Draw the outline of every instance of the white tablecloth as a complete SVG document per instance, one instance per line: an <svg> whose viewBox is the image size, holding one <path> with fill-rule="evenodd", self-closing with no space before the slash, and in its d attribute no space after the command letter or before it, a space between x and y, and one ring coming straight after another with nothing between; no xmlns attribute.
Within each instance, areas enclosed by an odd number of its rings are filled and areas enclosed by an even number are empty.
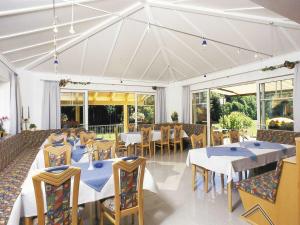
<svg viewBox="0 0 300 225"><path fill-rule="evenodd" d="M137 144L137 143L141 143L141 132L129 132L127 133L121 133L120 136L121 140L124 142L126 147L130 145ZM161 139L161 134L160 130L153 130L152 133L152 141L157 141ZM184 130L182 130L182 134L181 134L183 138L188 137L188 136ZM171 132L171 139L175 138L174 137L174 132Z"/></svg>
<svg viewBox="0 0 300 225"><path fill-rule="evenodd" d="M205 168L211 171L218 172L216 173L224 174L228 176L227 182L231 181L237 176L237 172L239 172L259 167L279 160L285 156L291 156L295 155L295 146L291 145L268 143L270 142L258 142L262 145L259 147L255 147L252 142L247 142L243 143L238 143L226 145L222 147L241 147L245 148L256 157L252 158L248 156L220 155L209 155L206 148L195 149L189 150L186 162L187 166L194 164ZM221 148L222 146L217 146Z"/></svg>

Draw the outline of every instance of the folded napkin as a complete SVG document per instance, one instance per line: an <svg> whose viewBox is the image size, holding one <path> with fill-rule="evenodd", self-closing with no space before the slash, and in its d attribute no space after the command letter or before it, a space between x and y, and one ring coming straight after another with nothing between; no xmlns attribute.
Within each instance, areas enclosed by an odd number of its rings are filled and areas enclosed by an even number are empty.
<svg viewBox="0 0 300 225"><path fill-rule="evenodd" d="M80 160L87 151L87 149L85 148L80 147L82 146L76 146L75 150L73 150L71 155L72 159L76 162L79 162Z"/></svg>
<svg viewBox="0 0 300 225"><path fill-rule="evenodd" d="M88 170L89 164L90 163L74 163L73 166L81 168L81 181L88 185L90 187L99 192L100 192L112 175L112 165L113 161L109 160L106 160L102 161L95 161L93 162L94 164L101 163L103 167L99 168L94 168L94 170Z"/></svg>

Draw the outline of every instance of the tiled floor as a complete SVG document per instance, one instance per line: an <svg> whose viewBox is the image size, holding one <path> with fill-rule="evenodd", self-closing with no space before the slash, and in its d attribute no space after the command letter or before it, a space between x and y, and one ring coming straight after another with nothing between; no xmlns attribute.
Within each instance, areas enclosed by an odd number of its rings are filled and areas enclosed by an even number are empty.
<svg viewBox="0 0 300 225"><path fill-rule="evenodd" d="M220 176L216 175L215 180L215 184L210 183L210 188L207 194L203 192L203 182L202 177L199 177L198 182L198 187L196 191L192 191L191 184L191 168L187 167L185 163L187 153L186 152L182 154L178 153L176 155L171 154L170 158L167 154L163 157L157 156L156 158L148 159L147 166L157 184L159 192L156 194L146 191L145 196L145 225L242 225L246 224L238 217L243 213L243 208L238 196L237 191L234 191L233 197L233 201L235 203L235 210L231 213L228 212L227 207L227 190L222 190L220 182ZM125 225L131 224L129 219L126 219L121 223ZM105 224L109 224L107 220ZM135 224L138 224L136 220Z"/></svg>

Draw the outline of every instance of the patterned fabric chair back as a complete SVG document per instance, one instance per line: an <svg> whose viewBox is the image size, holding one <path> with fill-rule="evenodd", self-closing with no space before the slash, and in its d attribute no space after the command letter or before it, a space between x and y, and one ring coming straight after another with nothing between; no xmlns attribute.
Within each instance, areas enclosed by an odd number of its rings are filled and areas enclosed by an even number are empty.
<svg viewBox="0 0 300 225"><path fill-rule="evenodd" d="M135 124L128 124L128 132L135 132L136 131L135 126Z"/></svg>
<svg viewBox="0 0 300 225"><path fill-rule="evenodd" d="M48 171L44 172L32 177L35 193L37 209L38 209L38 225L77 225L78 217L77 213L78 207L78 196L80 176L80 169L73 167L64 166L62 167L55 167ZM44 183L46 198L47 213L44 215L44 199L42 189L42 182ZM73 191L71 191L71 178L74 177L73 187ZM70 206L71 197L71 193L73 193L72 199L73 205L72 209Z"/></svg>
<svg viewBox="0 0 300 225"><path fill-rule="evenodd" d="M222 132L218 131L213 131L212 134L212 142L213 146L223 145L224 143L224 137Z"/></svg>
<svg viewBox="0 0 300 225"><path fill-rule="evenodd" d="M45 167L51 167L65 165L70 165L71 163L71 147L68 143L68 145L60 146L57 147L49 146L44 149L44 157Z"/></svg>
<svg viewBox="0 0 300 225"><path fill-rule="evenodd" d="M141 128L141 135L142 139L141 142L142 146L150 146L151 140L151 136L152 132L151 127L147 128Z"/></svg>
<svg viewBox="0 0 300 225"><path fill-rule="evenodd" d="M287 131L277 130L258 130L257 133L257 140L262 141L272 142L284 144L295 145L295 139L296 137L300 137L300 132Z"/></svg>
<svg viewBox="0 0 300 225"><path fill-rule="evenodd" d="M105 160L115 158L115 153L116 143L113 141L109 141L106 140L102 141L93 141L94 156L94 160Z"/></svg>
<svg viewBox="0 0 300 225"><path fill-rule="evenodd" d="M143 203L143 185L144 175L146 160L145 158L139 157L129 161L121 160L117 162L113 163L113 171L115 186L115 207L116 211L126 210L127 209L138 206Z"/></svg>
<svg viewBox="0 0 300 225"><path fill-rule="evenodd" d="M64 133L52 133L48 138L48 142L49 144L58 143L65 143L67 139L67 135Z"/></svg>
<svg viewBox="0 0 300 225"><path fill-rule="evenodd" d="M170 127L168 126L161 126L160 130L161 132L161 143L163 144L167 144L169 143L170 135Z"/></svg>
<svg viewBox="0 0 300 225"><path fill-rule="evenodd" d="M194 133L191 137L192 149L193 147L193 149L206 147L206 138L204 134L195 135Z"/></svg>
<svg viewBox="0 0 300 225"><path fill-rule="evenodd" d="M183 127L182 125L175 125L174 128L174 142L180 143L182 137L182 133Z"/></svg>
<svg viewBox="0 0 300 225"><path fill-rule="evenodd" d="M233 130L229 132L230 142L232 143L236 143L240 142L240 135L239 131L235 130Z"/></svg>
<svg viewBox="0 0 300 225"><path fill-rule="evenodd" d="M82 131L81 133L80 131L80 141L82 145L85 145L88 141L89 140L94 140L96 137L96 133L92 131L88 132L86 132Z"/></svg>

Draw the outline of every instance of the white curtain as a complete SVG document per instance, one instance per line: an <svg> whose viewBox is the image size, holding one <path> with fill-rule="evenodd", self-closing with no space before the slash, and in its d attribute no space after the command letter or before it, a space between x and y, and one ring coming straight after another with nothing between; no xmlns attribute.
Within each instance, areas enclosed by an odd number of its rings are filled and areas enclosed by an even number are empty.
<svg viewBox="0 0 300 225"><path fill-rule="evenodd" d="M18 75L16 73L12 72L10 74L10 119L9 117L10 125L10 133L13 134L19 133L21 130L21 122L22 124L21 117L21 104L20 91Z"/></svg>
<svg viewBox="0 0 300 225"><path fill-rule="evenodd" d="M300 64L297 64L295 68L294 79L294 85L293 102L293 108L294 114L293 112L294 118L294 131L300 132Z"/></svg>
<svg viewBox="0 0 300 225"><path fill-rule="evenodd" d="M57 81L44 81L44 94L43 98L42 119L42 129L59 129L61 128L61 124L60 99L60 91L59 82Z"/></svg>
<svg viewBox="0 0 300 225"><path fill-rule="evenodd" d="M190 86L183 86L182 97L182 122L185 123L190 123Z"/></svg>
<svg viewBox="0 0 300 225"><path fill-rule="evenodd" d="M167 122L166 107L166 93L165 88L161 87L157 87L156 94L157 92L157 95L155 105L155 122L158 123L162 123Z"/></svg>

